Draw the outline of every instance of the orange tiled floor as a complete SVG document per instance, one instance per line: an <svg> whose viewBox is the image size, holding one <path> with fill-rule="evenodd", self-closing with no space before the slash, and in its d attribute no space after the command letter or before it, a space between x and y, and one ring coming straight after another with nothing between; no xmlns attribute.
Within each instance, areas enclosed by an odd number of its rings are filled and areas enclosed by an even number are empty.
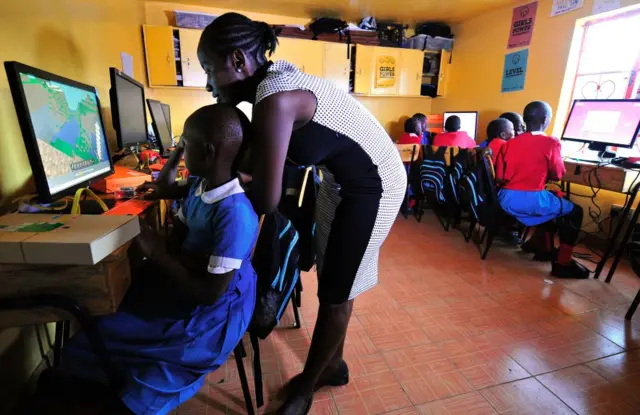
<svg viewBox="0 0 640 415"><path fill-rule="evenodd" d="M549 264L535 263L516 249L496 243L486 261L481 261L474 245L465 243L459 231L445 233L432 216L422 221L398 219L382 251L380 262L380 286L357 298L344 352L352 374L349 386L318 391L311 412L315 414L532 414L640 414L640 311L632 323L625 322L623 316L640 285L640 279L624 267L618 271L611 285L596 280L560 281L548 277ZM276 393L286 381L301 370L305 360L317 310L315 274L303 276L302 330L291 330L292 312L262 346L266 406L262 413L278 408ZM197 396L176 410L177 414L246 413L235 363L232 359L224 367L209 376L207 383ZM251 373L249 359L245 359L247 370Z"/></svg>

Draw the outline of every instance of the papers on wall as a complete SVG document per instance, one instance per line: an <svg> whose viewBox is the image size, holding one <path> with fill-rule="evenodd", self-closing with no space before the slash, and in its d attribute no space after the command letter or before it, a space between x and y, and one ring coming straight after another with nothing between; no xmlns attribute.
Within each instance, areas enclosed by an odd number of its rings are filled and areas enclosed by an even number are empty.
<svg viewBox="0 0 640 415"><path fill-rule="evenodd" d="M594 0L592 11L593 15L602 13L617 9L621 7L621 3L620 0Z"/></svg>
<svg viewBox="0 0 640 415"><path fill-rule="evenodd" d="M505 55L505 59L501 93L519 91L523 90L525 84L529 49L526 49L511 53Z"/></svg>
<svg viewBox="0 0 640 415"><path fill-rule="evenodd" d="M125 74L132 78L134 78L133 60L132 56L124 52L121 52L121 56L122 70Z"/></svg>
<svg viewBox="0 0 640 415"><path fill-rule="evenodd" d="M535 2L517 7L513 9L512 21L510 28L510 33L507 48L509 49L521 47L530 45L533 32L538 4L538 2Z"/></svg>
<svg viewBox="0 0 640 415"><path fill-rule="evenodd" d="M572 11L583 7L584 3L584 0L553 0L551 15L552 17Z"/></svg>

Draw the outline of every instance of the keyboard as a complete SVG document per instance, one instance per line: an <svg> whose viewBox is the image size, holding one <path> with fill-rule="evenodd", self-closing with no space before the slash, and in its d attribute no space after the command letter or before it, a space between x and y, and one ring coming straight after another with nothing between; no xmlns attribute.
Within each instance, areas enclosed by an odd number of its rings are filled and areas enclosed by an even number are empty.
<svg viewBox="0 0 640 415"><path fill-rule="evenodd" d="M129 215L136 216L142 213L146 210L153 205L154 202L140 199L136 198L118 204L107 212L104 213L104 215Z"/></svg>

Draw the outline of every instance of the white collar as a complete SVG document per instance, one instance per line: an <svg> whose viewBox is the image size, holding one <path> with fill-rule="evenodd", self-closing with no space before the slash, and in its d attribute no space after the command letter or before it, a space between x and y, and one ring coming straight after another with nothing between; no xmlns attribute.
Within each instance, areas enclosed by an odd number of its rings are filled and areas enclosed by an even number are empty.
<svg viewBox="0 0 640 415"><path fill-rule="evenodd" d="M244 189L241 187L239 179L237 178L208 191L202 192L205 185L205 179L201 180L199 185L195 193L196 196L200 196L203 202L207 204L213 204L235 194L244 193Z"/></svg>
<svg viewBox="0 0 640 415"><path fill-rule="evenodd" d="M530 133L533 135L545 135L545 132L543 131L531 131Z"/></svg>

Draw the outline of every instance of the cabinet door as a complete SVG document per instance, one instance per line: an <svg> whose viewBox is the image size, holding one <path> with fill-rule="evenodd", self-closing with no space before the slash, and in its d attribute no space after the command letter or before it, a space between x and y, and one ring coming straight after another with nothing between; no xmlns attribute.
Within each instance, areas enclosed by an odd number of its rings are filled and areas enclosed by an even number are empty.
<svg viewBox="0 0 640 415"><path fill-rule="evenodd" d="M412 96L416 96L420 95L422 81L422 77L424 56L424 52L420 50L404 49L401 51L399 95Z"/></svg>
<svg viewBox="0 0 640 415"><path fill-rule="evenodd" d="M174 50L173 35L173 28L169 26L148 26L144 25L144 39L148 76L150 86L157 85L177 85L175 54Z"/></svg>
<svg viewBox="0 0 640 415"><path fill-rule="evenodd" d="M349 46L345 44L327 42L324 44L323 75L324 78L335 83L342 91L349 92L349 84L350 58L347 57L347 53Z"/></svg>
<svg viewBox="0 0 640 415"><path fill-rule="evenodd" d="M196 87L200 87L204 88L206 85L206 75L199 62L197 55L197 48L202 31L191 29L179 29L180 47L181 63L183 79L183 86Z"/></svg>
<svg viewBox="0 0 640 415"><path fill-rule="evenodd" d="M356 52L355 57L356 66L355 64L354 87L354 93L359 94L370 94L373 86L374 74L374 51L375 47L361 45L357 45L355 49Z"/></svg>
<svg viewBox="0 0 640 415"><path fill-rule="evenodd" d="M296 52L300 55L301 61L301 70L307 74L319 77L323 77L324 73L324 66L323 68L325 46L327 42L316 41L312 40L301 40L300 48Z"/></svg>
<svg viewBox="0 0 640 415"><path fill-rule="evenodd" d="M447 86L450 75L450 66L451 53L442 49L441 55L439 73L437 93L437 96L445 97L447 92Z"/></svg>
<svg viewBox="0 0 640 415"><path fill-rule="evenodd" d="M305 40L292 38L280 37L278 40L278 44L275 53L271 57L267 56L271 61L275 62L279 60L284 60L290 62L301 70L303 66L303 61L301 53L299 53L300 49L304 48L304 44Z"/></svg>
<svg viewBox="0 0 640 415"><path fill-rule="evenodd" d="M371 95L397 95L399 88L399 79L401 64L400 53L402 49L396 48L374 47L373 68L373 83L371 91ZM389 74L392 69L394 74Z"/></svg>

